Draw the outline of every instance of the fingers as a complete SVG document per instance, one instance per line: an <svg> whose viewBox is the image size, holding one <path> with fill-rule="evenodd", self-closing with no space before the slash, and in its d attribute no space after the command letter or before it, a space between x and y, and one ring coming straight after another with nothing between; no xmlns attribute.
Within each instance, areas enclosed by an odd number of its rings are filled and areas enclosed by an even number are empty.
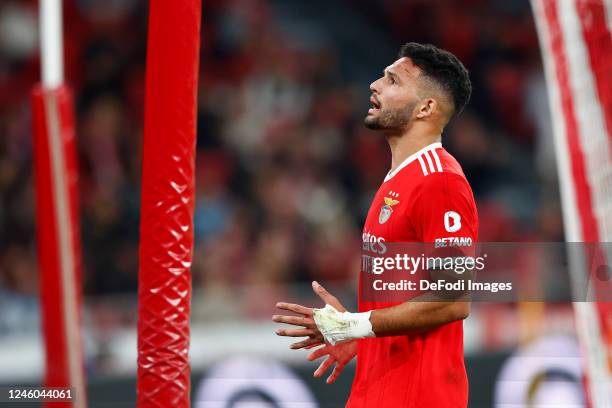
<svg viewBox="0 0 612 408"><path fill-rule="evenodd" d="M327 378L326 382L327 384L331 384L336 381L336 380L339 376L343 370L346 364L337 363L331 375Z"/></svg>
<svg viewBox="0 0 612 408"><path fill-rule="evenodd" d="M316 337L318 338L311 338L298 342L294 343L290 345L290 349L297 350L297 349L306 348L306 349L318 346L319 345L324 344L324 341L320 338Z"/></svg>
<svg viewBox="0 0 612 408"><path fill-rule="evenodd" d="M332 346L327 345L324 347L322 347L312 352L307 356L307 360L312 361L313 361L323 356L328 355L330 351Z"/></svg>
<svg viewBox="0 0 612 408"><path fill-rule="evenodd" d="M330 355L323 361L315 371L312 375L316 378L319 378L328 370L330 366L334 363L335 359Z"/></svg>
<svg viewBox="0 0 612 408"><path fill-rule="evenodd" d="M289 303L280 302L275 305L279 309L285 310L300 314L307 316L312 316L312 309L297 304L293 304Z"/></svg>
<svg viewBox="0 0 612 408"><path fill-rule="evenodd" d="M313 318L308 318L296 316L273 315L272 319L274 322L283 323L299 326L308 327L314 327L315 324Z"/></svg>
<svg viewBox="0 0 612 408"><path fill-rule="evenodd" d="M278 329L274 332L280 336L295 337L307 337L315 334L314 330L310 329Z"/></svg>
<svg viewBox="0 0 612 408"><path fill-rule="evenodd" d="M336 297L332 295L321 285L317 281L313 281L312 286L314 291L325 303L330 305L340 312L345 312L346 310Z"/></svg>

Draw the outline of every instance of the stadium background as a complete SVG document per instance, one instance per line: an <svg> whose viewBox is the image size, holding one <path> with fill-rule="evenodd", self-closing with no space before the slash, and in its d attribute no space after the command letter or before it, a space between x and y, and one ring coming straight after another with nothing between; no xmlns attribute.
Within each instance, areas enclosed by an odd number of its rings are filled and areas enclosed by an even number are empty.
<svg viewBox="0 0 612 408"><path fill-rule="evenodd" d="M362 222L374 193L388 169L390 158L384 138L363 128L362 121L368 105L369 85L393 59L405 41L430 42L454 52L470 70L474 89L472 101L463 116L444 133L443 144L460 161L477 197L481 241L563 241L563 234L545 84L536 34L529 1L389 1L204 0L198 121L197 182L195 230L192 361L196 379L216 361L243 353L286 362L308 379L315 367L274 335L270 317L275 299L295 300L316 306L308 285L313 278L325 284L354 309ZM85 304L85 342L90 398L128 402L134 399L139 196L147 16L145 1L70 0L64 2L66 73L76 95ZM40 76L36 36L36 1L8 1L0 4L0 362L0 384L37 383L43 371L39 320L32 165L30 89ZM503 360L515 347L545 333L573 333L571 307L530 305L476 305L466 325L466 356L470 372L472 406L490 406L497 373ZM323 404L343 400L349 391L350 374L345 372L338 387L313 382L314 391Z"/></svg>

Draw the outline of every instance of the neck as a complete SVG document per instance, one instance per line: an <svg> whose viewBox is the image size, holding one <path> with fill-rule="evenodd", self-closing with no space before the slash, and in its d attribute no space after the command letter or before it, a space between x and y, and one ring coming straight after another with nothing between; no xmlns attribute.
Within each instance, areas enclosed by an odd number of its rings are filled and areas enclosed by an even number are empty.
<svg viewBox="0 0 612 408"><path fill-rule="evenodd" d="M441 141L441 133L423 131L419 131L413 128L408 131L397 134L387 134L386 137L390 147L392 159L391 167L390 171L394 171L399 165L411 155L425 147L433 143Z"/></svg>

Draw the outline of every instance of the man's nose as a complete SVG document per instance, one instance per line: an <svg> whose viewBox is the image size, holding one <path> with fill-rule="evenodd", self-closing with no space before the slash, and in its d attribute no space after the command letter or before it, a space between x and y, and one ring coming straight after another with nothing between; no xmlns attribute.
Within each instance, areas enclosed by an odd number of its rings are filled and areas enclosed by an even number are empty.
<svg viewBox="0 0 612 408"><path fill-rule="evenodd" d="M378 80L371 83L369 88L372 93L378 93L378 89L377 86Z"/></svg>

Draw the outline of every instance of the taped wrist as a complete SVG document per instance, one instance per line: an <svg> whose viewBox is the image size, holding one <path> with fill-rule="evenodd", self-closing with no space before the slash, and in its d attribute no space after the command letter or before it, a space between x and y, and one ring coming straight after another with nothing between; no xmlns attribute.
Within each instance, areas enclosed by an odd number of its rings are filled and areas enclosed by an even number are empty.
<svg viewBox="0 0 612 408"><path fill-rule="evenodd" d="M370 320L371 311L359 313L341 312L337 311L333 306L327 304L324 308L313 310L313 316L315 323L327 342L333 345L341 341L371 337L375 337Z"/></svg>

